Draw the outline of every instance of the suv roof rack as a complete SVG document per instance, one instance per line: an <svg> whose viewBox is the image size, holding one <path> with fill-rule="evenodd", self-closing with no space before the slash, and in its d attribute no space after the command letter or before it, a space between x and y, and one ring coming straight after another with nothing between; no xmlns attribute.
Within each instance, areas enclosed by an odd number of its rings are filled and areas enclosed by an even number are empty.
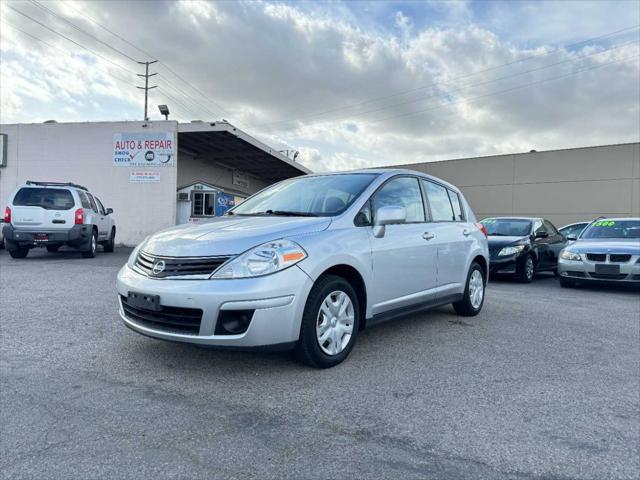
<svg viewBox="0 0 640 480"><path fill-rule="evenodd" d="M88 192L87 188L81 185L69 182L42 182L27 180L26 183L28 185L51 186L62 186L78 188Z"/></svg>

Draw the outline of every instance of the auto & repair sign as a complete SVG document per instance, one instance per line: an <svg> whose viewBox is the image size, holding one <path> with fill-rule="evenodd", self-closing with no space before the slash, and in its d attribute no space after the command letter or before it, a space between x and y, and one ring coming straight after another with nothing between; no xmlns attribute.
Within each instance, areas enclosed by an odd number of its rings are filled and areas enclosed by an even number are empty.
<svg viewBox="0 0 640 480"><path fill-rule="evenodd" d="M152 166L175 166L176 146L175 136L173 132L146 132L144 133L115 133L113 139L113 165L118 166L129 166L133 167Z"/></svg>

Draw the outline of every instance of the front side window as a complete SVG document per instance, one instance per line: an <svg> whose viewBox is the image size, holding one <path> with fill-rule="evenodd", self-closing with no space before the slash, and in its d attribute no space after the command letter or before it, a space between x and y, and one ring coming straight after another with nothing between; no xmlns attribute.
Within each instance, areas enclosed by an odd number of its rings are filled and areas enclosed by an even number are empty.
<svg viewBox="0 0 640 480"><path fill-rule="evenodd" d="M215 192L210 192L194 191L192 201L192 217L200 217L215 216Z"/></svg>
<svg viewBox="0 0 640 480"><path fill-rule="evenodd" d="M66 189L46 188L38 188L26 187L20 189L15 196L13 202L14 206L32 206L39 207L50 210L68 210L74 207L75 203L73 196L70 191Z"/></svg>
<svg viewBox="0 0 640 480"><path fill-rule="evenodd" d="M565 237L569 236L576 237L580 234L587 224L579 224L575 225L563 228L560 233L562 233Z"/></svg>
<svg viewBox="0 0 640 480"><path fill-rule="evenodd" d="M614 239L640 239L640 221L636 220L600 220L591 224L584 230L580 236L581 239L605 239L609 238Z"/></svg>
<svg viewBox="0 0 640 480"><path fill-rule="evenodd" d="M547 233L546 229L542 221L537 220L534 224L534 234L537 235L541 233Z"/></svg>
<svg viewBox="0 0 640 480"><path fill-rule="evenodd" d="M388 181L376 194L373 198L373 205L374 215L376 210L385 206L397 206L404 207L406 211L406 223L425 222L424 206L418 180L411 177L400 177Z"/></svg>
<svg viewBox="0 0 640 480"><path fill-rule="evenodd" d="M454 211L446 188L430 181L423 180L423 184L425 189L431 210L432 220L435 221L454 221L455 219Z"/></svg>
<svg viewBox="0 0 640 480"><path fill-rule="evenodd" d="M280 215L303 216L334 216L343 213L360 195L379 174L363 173L361 174L344 174L309 176L299 177L283 181L264 190L251 197L230 211L232 215Z"/></svg>
<svg viewBox="0 0 640 480"><path fill-rule="evenodd" d="M558 232L554 225L550 222L548 220L544 220L544 222L545 228L549 235L556 235Z"/></svg>

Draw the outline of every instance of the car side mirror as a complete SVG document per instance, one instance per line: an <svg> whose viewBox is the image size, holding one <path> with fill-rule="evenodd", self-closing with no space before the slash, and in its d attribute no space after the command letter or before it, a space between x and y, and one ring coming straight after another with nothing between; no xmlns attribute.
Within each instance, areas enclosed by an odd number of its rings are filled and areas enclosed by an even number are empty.
<svg viewBox="0 0 640 480"><path fill-rule="evenodd" d="M538 232L535 234L535 238L548 238L549 236L550 235L546 232Z"/></svg>
<svg viewBox="0 0 640 480"><path fill-rule="evenodd" d="M106 210L106 214L109 215L113 213L113 209L111 208L107 208Z"/></svg>
<svg viewBox="0 0 640 480"><path fill-rule="evenodd" d="M568 235L564 238L568 241L575 241L577 240L577 236L575 235Z"/></svg>
<svg viewBox="0 0 640 480"><path fill-rule="evenodd" d="M385 206L379 208L376 210L373 233L376 238L380 238L384 237L386 229L386 225L406 223L406 208L401 206Z"/></svg>

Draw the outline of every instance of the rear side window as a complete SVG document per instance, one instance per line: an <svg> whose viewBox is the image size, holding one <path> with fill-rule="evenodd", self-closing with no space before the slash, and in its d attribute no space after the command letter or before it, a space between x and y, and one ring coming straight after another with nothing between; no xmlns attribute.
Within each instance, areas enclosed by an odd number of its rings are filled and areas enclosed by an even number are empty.
<svg viewBox="0 0 640 480"><path fill-rule="evenodd" d="M74 207L75 203L73 196L70 191L66 189L46 188L36 188L26 187L20 189L15 196L13 202L14 206L35 206L50 210L68 210Z"/></svg>
<svg viewBox="0 0 640 480"><path fill-rule="evenodd" d="M447 189L442 186L429 181L423 180L423 184L425 189L431 210L432 218L433 221L454 221L455 219L453 208Z"/></svg>
<svg viewBox="0 0 640 480"><path fill-rule="evenodd" d="M454 216L454 221L464 221L464 215L462 211L459 195L455 192L451 190L447 189L448 194L453 208Z"/></svg>
<svg viewBox="0 0 640 480"><path fill-rule="evenodd" d="M88 197L91 205L92 210L97 213L99 212L96 204L94 199L91 194L87 194Z"/></svg>
<svg viewBox="0 0 640 480"><path fill-rule="evenodd" d="M91 205L85 193L81 191L77 191L78 194L83 208L90 209L91 207Z"/></svg>

